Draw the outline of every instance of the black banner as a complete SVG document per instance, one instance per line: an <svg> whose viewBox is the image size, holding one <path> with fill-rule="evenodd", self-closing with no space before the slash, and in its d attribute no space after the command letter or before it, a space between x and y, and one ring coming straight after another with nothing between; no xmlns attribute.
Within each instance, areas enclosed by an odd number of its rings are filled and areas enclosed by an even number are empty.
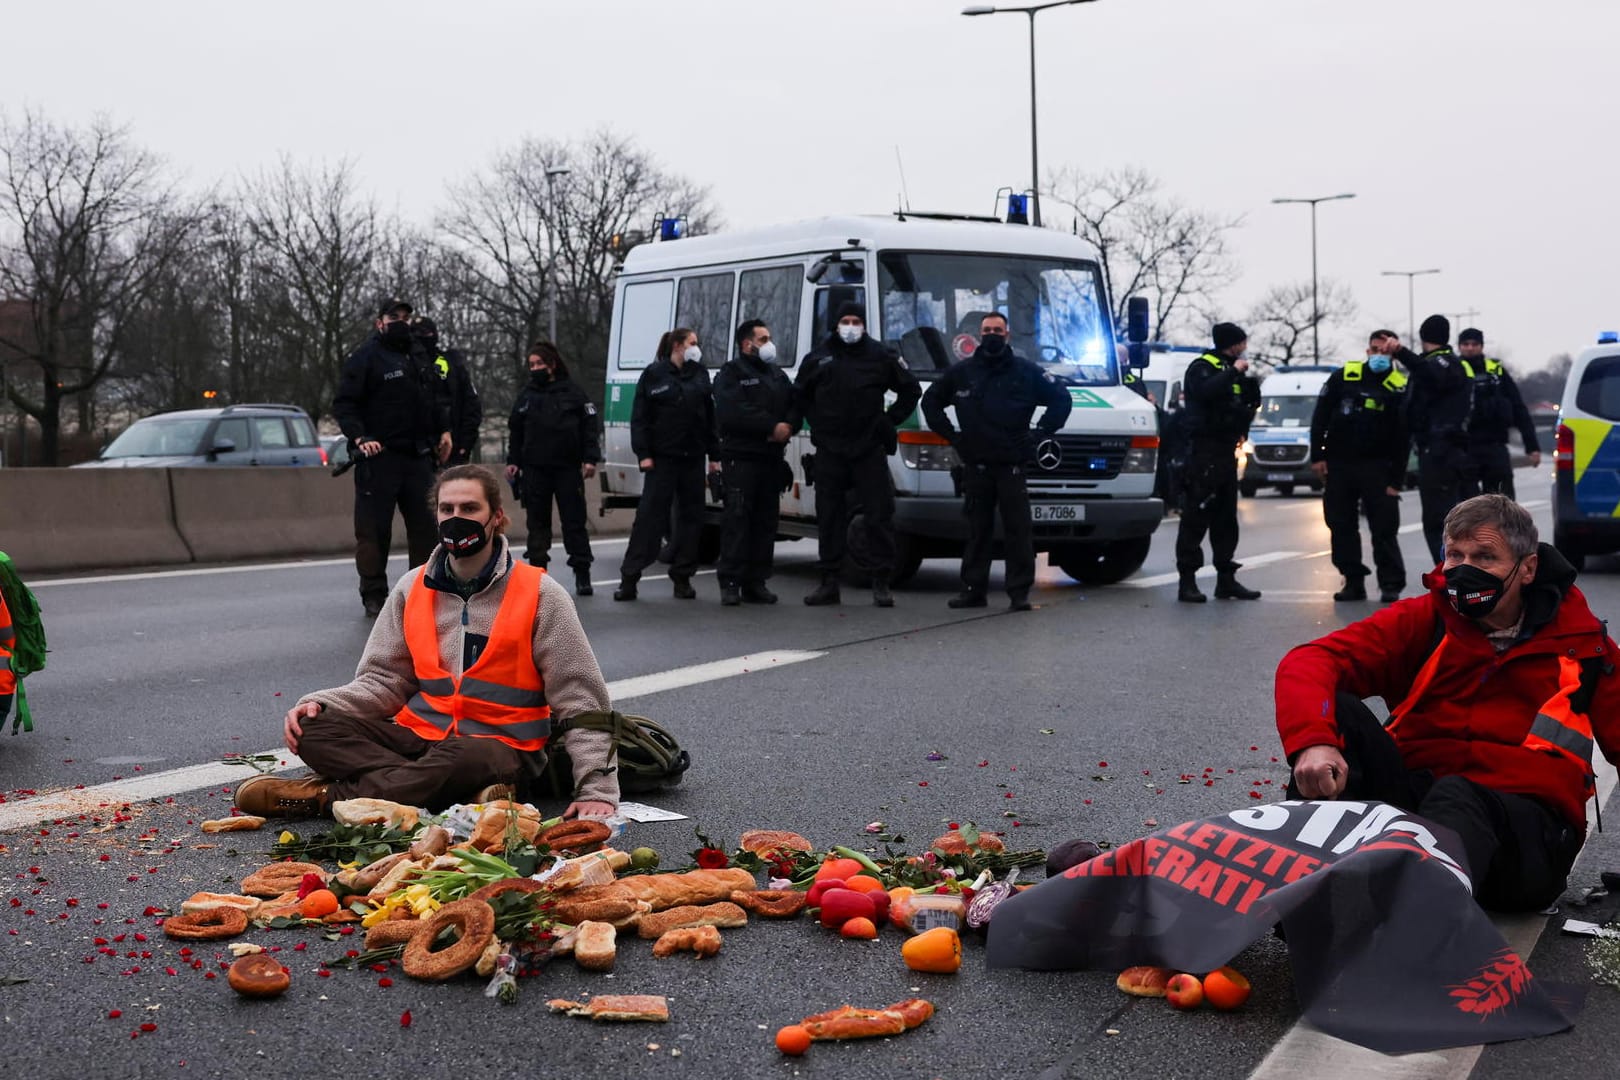
<svg viewBox="0 0 1620 1080"><path fill-rule="evenodd" d="M1385 1053L1412 1052L1530 1037L1567 1030L1573 1023L1474 901L1463 851L1453 832L1382 802L1292 801L1249 808L1173 827L1128 843L1014 896L996 908L989 930L987 956L991 966L1047 970L1127 967L1148 964L1201 974L1224 965L1280 922L1284 928L1304 1017L1323 1031Z"/></svg>

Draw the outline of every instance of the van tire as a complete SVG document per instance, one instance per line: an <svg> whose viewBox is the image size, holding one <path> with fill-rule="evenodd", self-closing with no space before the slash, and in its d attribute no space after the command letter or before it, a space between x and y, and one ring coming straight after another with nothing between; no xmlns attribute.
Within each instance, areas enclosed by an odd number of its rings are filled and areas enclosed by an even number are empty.
<svg viewBox="0 0 1620 1080"><path fill-rule="evenodd" d="M1292 497L1296 486L1292 484L1281 484L1278 489L1281 497L1288 498Z"/></svg>
<svg viewBox="0 0 1620 1080"><path fill-rule="evenodd" d="M1151 547L1151 536L1109 542L1071 545L1054 549L1048 554L1049 562L1055 564L1066 574L1078 582L1089 585L1108 585L1118 583L1137 571L1144 563Z"/></svg>
<svg viewBox="0 0 1620 1080"><path fill-rule="evenodd" d="M1239 484L1239 489L1240 495L1246 498L1251 498L1255 497L1258 491L1258 484L1247 480L1242 480Z"/></svg>

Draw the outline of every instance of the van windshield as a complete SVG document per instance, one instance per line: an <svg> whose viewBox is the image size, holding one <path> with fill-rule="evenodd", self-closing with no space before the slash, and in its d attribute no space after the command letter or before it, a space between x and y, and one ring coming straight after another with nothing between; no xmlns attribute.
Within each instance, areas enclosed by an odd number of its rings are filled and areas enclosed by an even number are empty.
<svg viewBox="0 0 1620 1080"><path fill-rule="evenodd" d="M1253 426L1292 427L1309 427L1317 400L1315 396L1263 396L1259 409L1253 421Z"/></svg>
<svg viewBox="0 0 1620 1080"><path fill-rule="evenodd" d="M883 340L896 347L918 378L929 379L972 354L978 343L982 316L993 311L1008 317L1013 348L1057 377L1078 385L1118 384L1118 367L1102 296L1099 271L1094 263L1032 256L885 251L877 257Z"/></svg>

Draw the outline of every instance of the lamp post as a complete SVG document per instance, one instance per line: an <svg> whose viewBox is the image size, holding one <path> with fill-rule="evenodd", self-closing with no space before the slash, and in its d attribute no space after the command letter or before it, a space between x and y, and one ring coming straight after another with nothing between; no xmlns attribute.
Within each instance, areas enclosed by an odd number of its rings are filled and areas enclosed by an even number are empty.
<svg viewBox="0 0 1620 1080"><path fill-rule="evenodd" d="M550 251L548 273L550 287L549 291L548 318L549 340L555 345L557 341L557 290L556 257L557 207L554 184L556 178L567 175L572 171L565 167L547 167L545 173L548 195L548 209L551 219L550 226L548 230Z"/></svg>
<svg viewBox="0 0 1620 1080"><path fill-rule="evenodd" d="M1330 196L1306 198L1272 198L1273 204L1309 204L1311 213L1311 251L1313 319L1312 323L1313 341L1313 363L1320 363L1319 327L1320 317L1318 295L1317 226L1317 205L1322 202L1351 199L1355 197L1354 193L1344 193Z"/></svg>
<svg viewBox="0 0 1620 1080"><path fill-rule="evenodd" d="M1409 322L1409 342L1416 343L1415 316L1413 280L1418 276L1441 273L1441 269L1435 268L1409 271L1382 271L1380 276L1405 276L1408 280Z"/></svg>
<svg viewBox="0 0 1620 1080"><path fill-rule="evenodd" d="M979 16L1000 13L1023 13L1028 16L1030 36L1031 169L1032 173L1031 190L1034 204L1032 222L1037 228L1042 224L1039 192L1038 137L1036 102L1036 80L1035 17L1038 12L1051 8L1095 1L1093 0L1047 0L1047 2L1023 6L998 7L990 5L972 5L962 9L963 16Z"/></svg>

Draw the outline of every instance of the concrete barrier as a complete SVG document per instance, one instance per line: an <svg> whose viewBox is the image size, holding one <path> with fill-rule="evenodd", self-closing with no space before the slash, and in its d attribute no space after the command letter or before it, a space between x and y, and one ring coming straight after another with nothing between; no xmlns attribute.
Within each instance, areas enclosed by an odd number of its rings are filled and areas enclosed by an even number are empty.
<svg viewBox="0 0 1620 1080"><path fill-rule="evenodd" d="M0 469L0 549L10 554L23 574L92 568L169 565L193 561L194 557L175 530L168 470L150 469L7 469Z"/></svg>
<svg viewBox="0 0 1620 1080"><path fill-rule="evenodd" d="M198 562L218 562L243 559L341 553L354 550L353 484L333 477L326 470L313 468L222 468L169 469L176 529Z"/></svg>

